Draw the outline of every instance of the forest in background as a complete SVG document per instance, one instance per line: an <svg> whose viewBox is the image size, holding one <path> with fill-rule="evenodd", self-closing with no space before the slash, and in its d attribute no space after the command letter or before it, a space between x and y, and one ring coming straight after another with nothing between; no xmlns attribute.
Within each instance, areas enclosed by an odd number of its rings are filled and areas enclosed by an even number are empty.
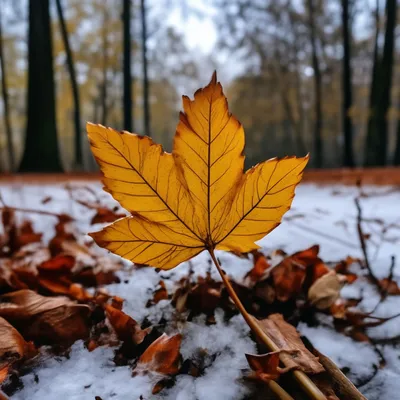
<svg viewBox="0 0 400 400"><path fill-rule="evenodd" d="M90 121L151 136L170 151L183 94L190 95L209 80L215 68L224 84L231 110L243 124L246 132L246 153L248 166L273 156L311 153L311 166L315 168L400 165L400 48L397 0L204 0L200 2L182 0L0 0L0 68L1 72L0 171L48 172L97 170L86 141L85 122ZM209 54L188 46L184 32L192 14L201 19L212 18L217 30L217 43ZM180 9L182 27L169 23L170 12Z"/></svg>

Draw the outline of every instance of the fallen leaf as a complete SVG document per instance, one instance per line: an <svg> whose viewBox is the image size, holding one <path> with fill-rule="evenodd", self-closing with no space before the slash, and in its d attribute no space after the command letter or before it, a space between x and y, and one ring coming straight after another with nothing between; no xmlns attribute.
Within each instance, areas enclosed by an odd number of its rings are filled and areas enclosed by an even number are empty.
<svg viewBox="0 0 400 400"><path fill-rule="evenodd" d="M379 284L380 286L384 291L386 293L389 295L400 295L400 289L397 283L391 279L387 278L386 278L379 280Z"/></svg>
<svg viewBox="0 0 400 400"><path fill-rule="evenodd" d="M121 311L115 308L110 305L106 305L106 315L117 335L120 340L125 342L129 342L135 345L140 345L151 330L151 328L147 328L142 330L139 324L132 318L128 315Z"/></svg>
<svg viewBox="0 0 400 400"><path fill-rule="evenodd" d="M308 299L310 303L318 309L322 310L330 308L335 302L339 297L342 284L335 271L332 270L327 273L323 275L312 284L308 291Z"/></svg>
<svg viewBox="0 0 400 400"><path fill-rule="evenodd" d="M308 249L295 253L292 255L287 257L271 270L271 275L272 277L277 299L281 301L286 301L301 292L306 276L307 268L311 267L320 262L320 259L318 258L319 246L315 245Z"/></svg>
<svg viewBox="0 0 400 400"><path fill-rule="evenodd" d="M132 215L118 220L100 231L90 234L98 245L138 264L147 264L164 269L173 268L204 250L218 249L237 252L249 252L260 247L254 243L279 225L282 217L290 207L296 186L308 161L308 156L302 158L290 157L279 159L275 158L259 164L243 174L244 158L243 154L245 138L242 124L229 112L226 98L214 74L209 85L195 93L193 101L183 96L183 108L176 132L172 154L167 153L148 137L114 130L100 125L86 124L92 151L104 175L103 182L107 191Z"/></svg>
<svg viewBox="0 0 400 400"><path fill-rule="evenodd" d="M145 371L150 371L165 375L176 375L179 371L181 359L180 352L180 347L182 339L182 335L177 334L171 337L164 333L164 334L154 341L141 356L134 371L137 373L142 373Z"/></svg>
<svg viewBox="0 0 400 400"><path fill-rule="evenodd" d="M346 277L346 281L350 284L354 282L354 281L358 279L358 276L354 273L350 272L349 269L351 265L357 262L359 262L359 259L353 258L349 256L344 260L343 260L336 265L334 269L338 273Z"/></svg>
<svg viewBox="0 0 400 400"><path fill-rule="evenodd" d="M44 297L30 290L25 289L6 294L0 297L0 317L3 317L19 330L23 336L39 343L71 343L79 339L87 338L89 332L88 320L89 312L89 306L78 304L65 297Z"/></svg>
<svg viewBox="0 0 400 400"><path fill-rule="evenodd" d="M277 380L281 374L294 368L279 368L280 359L280 355L283 351L272 352L260 355L246 354L245 355L249 365L256 374L250 375L250 378L258 379L264 382L268 382L270 380Z"/></svg>
<svg viewBox="0 0 400 400"><path fill-rule="evenodd" d="M316 374L324 371L323 366L319 363L318 358L313 355L309 350L307 350L300 338L300 335L295 328L284 320L281 314L271 314L268 318L261 320L254 319L257 323L276 345L279 350L286 350L280 353L280 360L284 363L286 368L293 368L301 370L306 373L311 374Z"/></svg>
<svg viewBox="0 0 400 400"><path fill-rule="evenodd" d="M150 300L149 301L146 306L149 307L152 305L156 304L162 300L167 300L168 298L168 292L165 285L164 281L160 280L162 281L159 282L160 288L156 289L154 293L153 294L153 298Z"/></svg>
<svg viewBox="0 0 400 400"><path fill-rule="evenodd" d="M245 285L247 282L251 285L253 285L259 281L266 278L268 273L271 266L264 255L258 251L253 252L254 261L254 265L252 269L247 273L244 279Z"/></svg>
<svg viewBox="0 0 400 400"><path fill-rule="evenodd" d="M31 343L26 342L19 332L3 318L0 317L0 385L7 376L9 368L12 365L17 361L25 357L26 358L32 357L36 352L34 345Z"/></svg>

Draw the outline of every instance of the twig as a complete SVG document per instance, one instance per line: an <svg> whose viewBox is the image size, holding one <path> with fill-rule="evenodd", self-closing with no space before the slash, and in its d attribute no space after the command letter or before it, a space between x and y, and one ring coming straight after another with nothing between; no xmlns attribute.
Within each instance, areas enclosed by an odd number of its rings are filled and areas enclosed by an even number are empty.
<svg viewBox="0 0 400 400"><path fill-rule="evenodd" d="M208 249L211 257L218 271L229 294L231 298L247 323L256 336L268 347L270 351L277 351L281 349L273 342L257 323L255 318L250 315L245 308L233 288L228 278L225 274L215 256L213 249ZM309 395L311 399L318 400L326 400L326 397L303 371L296 370L292 373L305 392Z"/></svg>
<svg viewBox="0 0 400 400"><path fill-rule="evenodd" d="M283 400L294 400L294 398L281 387L276 381L272 380L271 379L268 383L268 386L273 393L280 399Z"/></svg>
<svg viewBox="0 0 400 400"><path fill-rule="evenodd" d="M298 227L298 228L306 230L307 232L311 232L316 234L316 235L324 237L330 240L334 240L342 245L352 248L354 248L353 244L334 236L330 235L326 233L315 229L309 226L304 225L300 224L299 223L292 220L289 221L289 223L293 225Z"/></svg>
<svg viewBox="0 0 400 400"><path fill-rule="evenodd" d="M57 213L52 212L44 210L38 210L26 208L18 207L13 207L6 205L3 198L0 192L0 203L4 205L0 207L0 211L5 211L9 210L19 212L34 213L43 215L52 216L59 218L63 218L64 216L63 214ZM71 220L74 220L74 218L70 217Z"/></svg>
<svg viewBox="0 0 400 400"><path fill-rule="evenodd" d="M357 218L357 229L360 243L364 258L364 264L368 271L369 278L377 287L382 296L382 288L379 281L374 274L370 264L368 255L367 251L367 247L361 223L362 223L362 211L358 196L354 200L358 211Z"/></svg>
<svg viewBox="0 0 400 400"><path fill-rule="evenodd" d="M321 353L314 349L314 353L318 356L319 360L324 367L328 372L334 383L338 388L339 393L343 396L342 398L348 399L367 400L357 389L352 383L342 372L336 365L333 361Z"/></svg>

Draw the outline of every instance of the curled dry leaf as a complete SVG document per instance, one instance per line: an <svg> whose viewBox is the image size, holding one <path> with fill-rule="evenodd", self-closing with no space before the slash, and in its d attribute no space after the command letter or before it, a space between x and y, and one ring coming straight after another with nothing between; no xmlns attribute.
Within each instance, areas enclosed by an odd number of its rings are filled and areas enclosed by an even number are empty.
<svg viewBox="0 0 400 400"><path fill-rule="evenodd" d="M380 287L384 290L383 291L389 295L400 295L400 289L397 283L393 280L388 278L385 278L379 281L379 283Z"/></svg>
<svg viewBox="0 0 400 400"><path fill-rule="evenodd" d="M308 249L295 253L292 255L287 257L271 270L271 274L276 292L277 299L281 301L286 301L301 292L306 276L307 268L313 266L321 260L318 258L319 246L315 245Z"/></svg>
<svg viewBox="0 0 400 400"><path fill-rule="evenodd" d="M137 375L138 374L150 371L165 375L176 375L179 371L181 359L180 352L180 347L182 339L182 335L177 334L171 337L164 333L164 334L154 341L146 350L139 359L138 363L134 371Z"/></svg>
<svg viewBox="0 0 400 400"><path fill-rule="evenodd" d="M168 292L166 288L165 282L161 280L159 283L159 285L160 287L154 291L153 295L153 299L149 300L146 306L149 307L152 305L156 304L162 300L167 300L168 298Z"/></svg>
<svg viewBox="0 0 400 400"><path fill-rule="evenodd" d="M251 368L255 373L249 376L251 378L258 379L262 381L267 382L270 380L277 380L281 374L282 374L294 368L283 368L279 367L280 359L280 354L286 350L271 352L266 354L258 355L249 354L245 354L247 360ZM297 353L297 351L294 352Z"/></svg>
<svg viewBox="0 0 400 400"><path fill-rule="evenodd" d="M6 294L0 297L0 316L6 319L22 333L24 337L34 340L40 343L71 343L79 339L85 338L89 335L88 318L90 310L88 306L78 304L65 297L44 297L30 290L25 289Z"/></svg>
<svg viewBox="0 0 400 400"><path fill-rule="evenodd" d="M126 314L122 311L110 305L106 305L106 315L117 335L119 340L131 343L135 345L138 345L143 342L144 339L151 330L151 328L147 328L142 330L139 324L132 318Z"/></svg>
<svg viewBox="0 0 400 400"><path fill-rule="evenodd" d="M3 318L0 317L0 385L7 376L9 367L15 362L23 358L28 358L32 356L36 353L34 345L31 343L26 342L19 332Z"/></svg>
<svg viewBox="0 0 400 400"><path fill-rule="evenodd" d="M131 215L117 221L100 231L91 234L98 245L138 264L145 264L164 269L173 268L204 250L218 249L237 252L249 252L260 247L254 243L277 227L293 200L295 188L300 181L309 156L301 158L291 157L275 158L259 164L244 173L244 152L245 137L242 125L230 112L221 85L214 74L209 84L195 93L193 101L183 96L183 107L175 136L172 154L164 152L162 147L148 137L114 130L100 125L86 124L92 151L104 175L103 181L105 188Z"/></svg>
<svg viewBox="0 0 400 400"><path fill-rule="evenodd" d="M336 272L346 277L346 281L350 284L357 280L358 276L354 273L350 272L349 270L352 264L360 262L358 261L360 260L349 256L344 260L340 261L334 268Z"/></svg>
<svg viewBox="0 0 400 400"><path fill-rule="evenodd" d="M336 301L339 297L341 288L342 288L342 283L335 271L332 270L322 276L314 282L308 291L308 299L310 303L318 309L322 310L330 308Z"/></svg>
<svg viewBox="0 0 400 400"><path fill-rule="evenodd" d="M318 358L313 355L309 350L307 350L300 338L300 335L295 328L284 320L281 314L272 314L267 319L259 320L254 318L257 323L262 329L271 339L275 344L279 350L286 350L280 353L280 360L284 363L287 368L291 368L298 369L306 373L312 374L316 374L324 371L323 366L319 363Z"/></svg>
<svg viewBox="0 0 400 400"><path fill-rule="evenodd" d="M266 258L264 254L256 250L253 253L254 261L254 265L252 269L246 274L245 279L245 284L247 283L252 286L259 281L265 279L267 276L271 265Z"/></svg>

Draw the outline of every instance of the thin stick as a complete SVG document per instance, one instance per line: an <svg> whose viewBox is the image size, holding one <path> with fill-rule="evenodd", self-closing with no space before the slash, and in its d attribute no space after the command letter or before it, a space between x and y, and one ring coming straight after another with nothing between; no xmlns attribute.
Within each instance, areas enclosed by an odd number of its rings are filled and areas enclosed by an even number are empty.
<svg viewBox="0 0 400 400"><path fill-rule="evenodd" d="M215 256L213 249L208 249L210 255L218 271L229 294L236 306L251 329L266 346L272 351L279 351L279 348L262 329L256 321L256 319L248 313L234 290L229 280L221 268L218 261ZM311 399L318 400L326 400L326 397L303 371L295 370L293 373L295 378L302 387L305 392L309 395Z"/></svg>
<svg viewBox="0 0 400 400"><path fill-rule="evenodd" d="M58 218L62 218L64 216L61 214L43 210L38 210L26 208L16 207L11 207L6 204L0 192L0 203L4 205L0 207L0 212L8 210L20 212L33 213L50 216L54 216ZM73 220L72 216L70 220Z"/></svg>
<svg viewBox="0 0 400 400"><path fill-rule="evenodd" d="M268 382L268 386L270 389L279 399L284 400L294 400L294 398L283 389L276 381L272 380L271 380Z"/></svg>
<svg viewBox="0 0 400 400"><path fill-rule="evenodd" d="M62 214L51 212L43 210L38 210L25 208L17 207L3 206L5 207L0 207L0 211L4 211L9 210L19 212L32 213L44 215L57 217L59 218L63 216ZM71 220L75 220L72 218L71 216Z"/></svg>
<svg viewBox="0 0 400 400"><path fill-rule="evenodd" d="M359 198L354 199L358 212L357 217L357 229L360 243L364 258L364 262L366 269L367 267L369 277L376 286L382 297L383 294L383 290L378 279L376 277L371 267L367 250L367 247L361 223L362 223L362 211L360 203Z"/></svg>

